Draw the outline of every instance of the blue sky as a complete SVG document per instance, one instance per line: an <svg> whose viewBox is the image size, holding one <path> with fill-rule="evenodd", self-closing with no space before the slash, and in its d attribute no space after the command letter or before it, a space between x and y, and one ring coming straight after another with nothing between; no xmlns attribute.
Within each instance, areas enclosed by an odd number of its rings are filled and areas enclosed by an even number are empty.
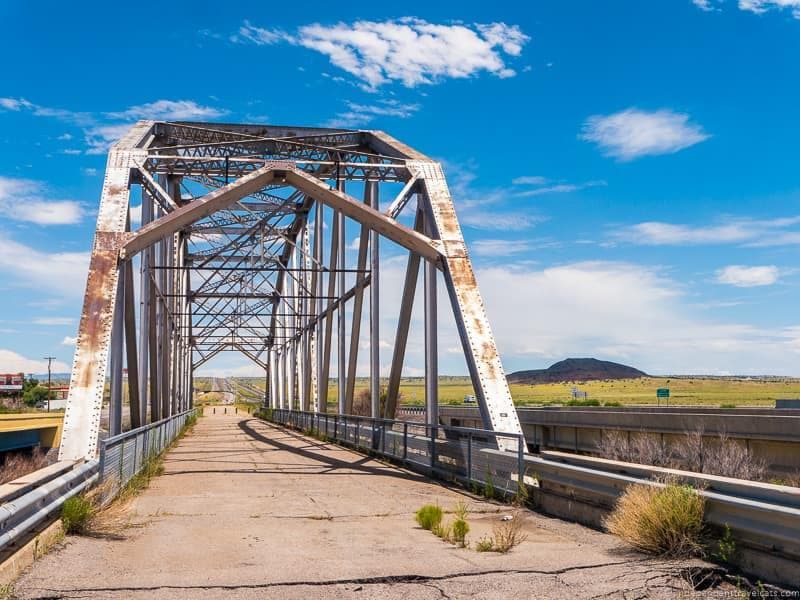
<svg viewBox="0 0 800 600"><path fill-rule="evenodd" d="M4 2L0 18L7 25L0 45L7 60L0 92L0 371L41 371L45 354L59 357L59 370L69 369L107 147L127 125L139 118L192 119L381 128L444 163L507 370L544 366L567 356L590 356L626 362L654 373L800 374L800 315L795 307L800 278L796 265L800 233L800 194L796 150L800 129L800 0L635 0L609 2L532 2L523 8L499 8L491 3L460 2L457 12L431 3L404 2L402 14L352 3L304 3L301 12L232 2L222 14L217 3L141 3L135 8L86 3L80 12L63 3ZM454 332L444 323L441 372L464 372ZM420 366L412 343L409 373Z"/></svg>

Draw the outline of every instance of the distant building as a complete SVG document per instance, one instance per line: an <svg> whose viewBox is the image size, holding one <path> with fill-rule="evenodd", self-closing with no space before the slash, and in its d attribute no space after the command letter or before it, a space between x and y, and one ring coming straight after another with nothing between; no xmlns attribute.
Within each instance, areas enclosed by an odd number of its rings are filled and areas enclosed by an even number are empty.
<svg viewBox="0 0 800 600"><path fill-rule="evenodd" d="M69 389L69 385L63 385L57 386L53 385L51 389L52 395L52 400L66 400L68 396Z"/></svg>
<svg viewBox="0 0 800 600"><path fill-rule="evenodd" d="M24 373L15 373L11 374L0 374L0 395L9 396L20 396L22 392L25 378Z"/></svg>

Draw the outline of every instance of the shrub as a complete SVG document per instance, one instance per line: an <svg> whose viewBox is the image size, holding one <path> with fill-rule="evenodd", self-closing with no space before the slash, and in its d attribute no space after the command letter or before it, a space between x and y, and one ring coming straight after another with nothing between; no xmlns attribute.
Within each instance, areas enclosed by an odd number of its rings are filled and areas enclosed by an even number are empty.
<svg viewBox="0 0 800 600"><path fill-rule="evenodd" d="M456 519L452 524L452 539L454 543L456 543L462 547L466 547L466 535L470 532L470 527L467 521L463 519Z"/></svg>
<svg viewBox="0 0 800 600"><path fill-rule="evenodd" d="M447 542L451 542L452 538L452 524L449 523L445 524L440 522L436 524L431 528L431 532L438 537Z"/></svg>
<svg viewBox="0 0 800 600"><path fill-rule="evenodd" d="M580 400L574 399L566 402L565 405L572 407L593 407L600 406L599 400L595 399L590 399Z"/></svg>
<svg viewBox="0 0 800 600"><path fill-rule="evenodd" d="M487 537L483 537L476 543L475 550L478 552L488 552L493 550L494 544L492 538Z"/></svg>
<svg viewBox="0 0 800 600"><path fill-rule="evenodd" d="M524 521L522 513L517 512L508 520L501 521L493 526L493 551L502 553L506 553L519 544L527 539L527 535L522 532Z"/></svg>
<svg viewBox="0 0 800 600"><path fill-rule="evenodd" d="M485 483L483 487L483 494L486 499L495 499L495 488L493 482L493 478L491 472L487 471L485 479Z"/></svg>
<svg viewBox="0 0 800 600"><path fill-rule="evenodd" d="M467 521L468 507L464 502L460 501L456 505L454 511L455 518L452 524L452 541L462 547L466 547L466 535L470 532L470 527Z"/></svg>
<svg viewBox="0 0 800 600"><path fill-rule="evenodd" d="M660 555L679 557L691 556L700 553L703 527L704 500L693 488L683 485L668 484L663 487L640 485L630 485L618 501L614 510L606 519L604 524L608 530L638 549Z"/></svg>
<svg viewBox="0 0 800 600"><path fill-rule="evenodd" d="M415 519L421 528L432 531L434 527L439 526L441 523L443 515L443 511L438 505L428 504L420 508L415 514Z"/></svg>
<svg viewBox="0 0 800 600"><path fill-rule="evenodd" d="M88 528L89 523L95 513L95 509L90 500L83 495L76 495L66 500L62 506L61 519L65 533L72 534L84 533Z"/></svg>
<svg viewBox="0 0 800 600"><path fill-rule="evenodd" d="M493 526L493 537L482 537L477 543L475 547L477 552L491 552L506 553L527 539L527 534L523 533L524 517L521 512L517 512L509 518L505 518Z"/></svg>

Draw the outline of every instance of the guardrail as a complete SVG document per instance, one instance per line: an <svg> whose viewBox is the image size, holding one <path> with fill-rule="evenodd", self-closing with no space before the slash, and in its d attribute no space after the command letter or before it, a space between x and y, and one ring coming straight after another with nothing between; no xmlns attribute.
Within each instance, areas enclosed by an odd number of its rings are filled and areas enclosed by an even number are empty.
<svg viewBox="0 0 800 600"><path fill-rule="evenodd" d="M736 551L729 560L747 572L769 581L800 587L800 489L601 459L550 452L538 455L500 450L487 434L497 436L502 434L458 427L432 427L414 423L274 409L271 420L280 424L319 434L353 448L392 458L411 468L467 484L475 482L485 485L487 478L482 473L498 474L493 487L514 493L520 473L532 488L531 498L534 505L550 514L600 528L605 517L628 486L635 484L660 486L665 478L692 484L706 501L705 521L722 530L729 528L736 542Z"/></svg>
<svg viewBox="0 0 800 600"><path fill-rule="evenodd" d="M6 502L0 506L0 549L4 548L39 525L58 511L66 500L94 484L98 480L99 460L94 460L74 465L69 471L46 481L36 481L39 485L14 499Z"/></svg>
<svg viewBox="0 0 800 600"><path fill-rule="evenodd" d="M500 433L488 430L426 425L425 424L357 416L272 409L270 420L282 425L317 434L345 445L399 461L411 468L471 486L475 484L511 494L516 493L519 474L524 471L525 440L521 434ZM503 451L504 455L512 457L510 461L492 461L483 450L513 447L516 451Z"/></svg>
<svg viewBox="0 0 800 600"><path fill-rule="evenodd" d="M21 538L58 513L65 501L104 479L114 478L106 497L110 499L145 465L147 460L157 455L170 445L197 409L191 409L177 415L101 441L100 457L89 461L75 463L63 461L46 467L0 487L0 550Z"/></svg>
<svg viewBox="0 0 800 600"><path fill-rule="evenodd" d="M146 465L148 461L162 453L176 438L189 420L198 414L199 408L193 408L167 418L101 441L99 470L100 480L109 485L108 496L113 497Z"/></svg>

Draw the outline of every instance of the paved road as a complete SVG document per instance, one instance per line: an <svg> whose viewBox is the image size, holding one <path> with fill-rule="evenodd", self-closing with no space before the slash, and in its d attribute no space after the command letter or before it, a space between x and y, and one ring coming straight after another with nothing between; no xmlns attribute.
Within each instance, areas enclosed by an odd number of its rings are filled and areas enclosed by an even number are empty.
<svg viewBox="0 0 800 600"><path fill-rule="evenodd" d="M469 502L472 542L487 533L508 507L488 503L354 453L280 429L247 416L207 416L167 455L165 475L156 478L130 509L136 526L126 530L123 540L71 537L63 547L44 557L16 583L17 598L360 598L419 599L460 598L671 598L687 584L677 575L683 564L651 559L626 551L612 536L531 513L525 526L529 539L505 556L452 547L414 525L412 514L423 503L436 502L447 509L460 499Z"/></svg>
<svg viewBox="0 0 800 600"><path fill-rule="evenodd" d="M211 391L220 393L222 397L222 404L233 404L235 400L235 394L233 391L232 386L229 380L225 378L213 378Z"/></svg>

